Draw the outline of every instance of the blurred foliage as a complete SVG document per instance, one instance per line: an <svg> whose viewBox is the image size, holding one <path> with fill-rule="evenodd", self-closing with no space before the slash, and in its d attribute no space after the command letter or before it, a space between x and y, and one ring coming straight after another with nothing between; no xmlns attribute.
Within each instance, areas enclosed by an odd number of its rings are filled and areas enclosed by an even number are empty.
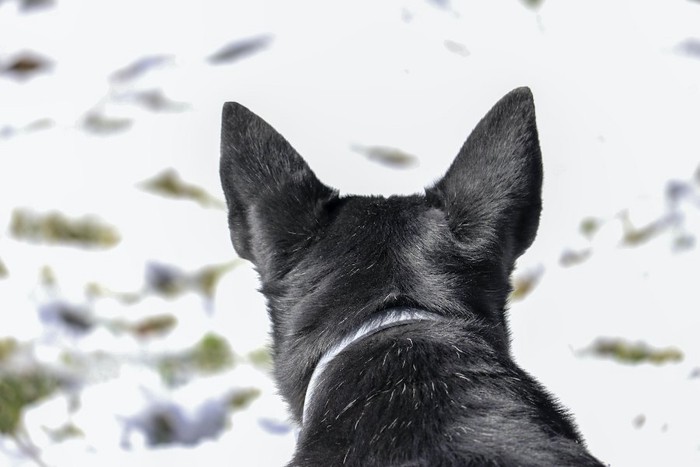
<svg viewBox="0 0 700 467"><path fill-rule="evenodd" d="M543 0L522 0L525 5L530 8L535 9L539 8L543 4Z"/></svg>
<svg viewBox="0 0 700 467"><path fill-rule="evenodd" d="M208 193L200 187L183 181L175 170L169 169L152 178L143 182L140 186L146 191L163 196L175 198L187 199L195 201L205 207L225 208L225 204L220 200Z"/></svg>
<svg viewBox="0 0 700 467"><path fill-rule="evenodd" d="M14 338L8 337L10 338L6 338L0 339L0 363L1 363L10 357L18 348L18 343Z"/></svg>
<svg viewBox="0 0 700 467"><path fill-rule="evenodd" d="M38 370L20 374L8 374L0 375L0 434L14 434L19 425L24 407L50 395L59 387L59 381L55 378L44 372Z"/></svg>
<svg viewBox="0 0 700 467"><path fill-rule="evenodd" d="M368 146L354 145L350 147L354 151L364 155L369 159L390 167L397 168L408 168L418 166L418 158L401 150L395 148L380 146Z"/></svg>
<svg viewBox="0 0 700 467"><path fill-rule="evenodd" d="M7 277L9 273L5 265L0 258L0 279Z"/></svg>
<svg viewBox="0 0 700 467"><path fill-rule="evenodd" d="M226 263L206 266L196 271L189 273L184 272L172 266L155 263L149 264L146 276L146 282L153 290L162 295L171 297L179 295L189 290L197 291L207 298L212 298L216 289L217 284L223 276L242 262L239 260Z"/></svg>
<svg viewBox="0 0 700 467"><path fill-rule="evenodd" d="M463 57L467 57L471 54L464 44L454 41L450 40L445 40L444 45L448 51Z"/></svg>
<svg viewBox="0 0 700 467"><path fill-rule="evenodd" d="M173 419L172 415L166 411L154 414L150 421L150 428L147 432L149 436L149 444L154 445L160 445L172 443L175 439L177 421Z"/></svg>
<svg viewBox="0 0 700 467"><path fill-rule="evenodd" d="M514 301L521 300L531 293L539 282L544 272L543 268L538 268L518 274L513 280L512 288L513 288L509 297L509 301Z"/></svg>
<svg viewBox="0 0 700 467"><path fill-rule="evenodd" d="M20 6L23 11L30 11L36 9L49 7L55 4L55 0L18 0Z"/></svg>
<svg viewBox="0 0 700 467"><path fill-rule="evenodd" d="M215 373L231 366L235 363L235 357L228 343L224 338L210 332L204 336L194 347L182 353L165 357L158 362L158 369L161 376L167 384L174 385L190 378L193 371L204 373Z"/></svg>
<svg viewBox="0 0 700 467"><path fill-rule="evenodd" d="M272 41L272 37L266 35L233 42L225 46L208 58L210 63L217 64L230 63L249 56L262 50L268 47Z"/></svg>
<svg viewBox="0 0 700 467"><path fill-rule="evenodd" d="M566 267L574 266L584 262L590 258L592 252L591 249L585 249L576 251L568 249L561 254L559 262L561 266Z"/></svg>
<svg viewBox="0 0 700 467"><path fill-rule="evenodd" d="M204 336L200 342L196 346L192 354L192 360L197 368L206 372L216 372L232 364L233 362L233 354L227 341L223 338L217 335L211 333Z"/></svg>
<svg viewBox="0 0 700 467"><path fill-rule="evenodd" d="M229 407L234 411L246 409L251 403L261 395L261 391L256 388L250 388L237 391L232 395L229 401Z"/></svg>
<svg viewBox="0 0 700 467"><path fill-rule="evenodd" d="M662 364L672 362L678 362L683 359L683 355L681 351L672 347L660 349L654 348L645 343L641 342L630 343L621 339L609 338L600 338L585 352L602 357L608 357L621 362L634 364L647 362L657 364Z"/></svg>
<svg viewBox="0 0 700 467"><path fill-rule="evenodd" d="M163 65L173 60L172 57L165 55L155 55L143 57L116 71L111 75L111 80L117 82L124 82L133 80L140 77L150 70Z"/></svg>
<svg viewBox="0 0 700 467"><path fill-rule="evenodd" d="M171 315L157 315L145 319L135 324L129 326L129 330L139 337L143 338L161 335L169 332L174 328L177 323L177 321L175 317Z"/></svg>
<svg viewBox="0 0 700 467"><path fill-rule="evenodd" d="M623 229L623 235L622 244L628 246L638 246L648 241L661 232L666 225L661 221L653 222L640 228L635 227L629 218L629 215L626 211L621 214Z"/></svg>
<svg viewBox="0 0 700 467"><path fill-rule="evenodd" d="M0 66L0 72L16 79L22 79L22 80L30 78L37 74L45 72L49 70L51 66L51 62L49 60L34 53L28 52L24 52L12 58L8 63Z"/></svg>
<svg viewBox="0 0 700 467"><path fill-rule="evenodd" d="M56 429L51 429L45 428L50 437L56 442L61 442L70 439L80 437L84 437L84 433L82 430L72 423L68 423Z"/></svg>
<svg viewBox="0 0 700 467"><path fill-rule="evenodd" d="M590 240L595 235L602 225L602 221L595 218L589 217L582 220L579 226L579 230L583 236Z"/></svg>
<svg viewBox="0 0 700 467"><path fill-rule="evenodd" d="M247 356L249 361L256 367L267 371L271 370L273 365L273 361L271 353L269 348L265 347L250 352Z"/></svg>
<svg viewBox="0 0 700 467"><path fill-rule="evenodd" d="M156 89L130 93L129 96L130 98L147 109L152 111L163 112L178 112L186 110L189 106L185 103L176 101L169 98L164 94L162 90Z"/></svg>
<svg viewBox="0 0 700 467"><path fill-rule="evenodd" d="M133 122L129 118L113 117L109 117L97 111L91 111L84 117L83 125L86 130L99 135L109 135L115 133L119 133L128 130L131 126Z"/></svg>
<svg viewBox="0 0 700 467"><path fill-rule="evenodd" d="M45 214L37 214L21 209L14 209L10 229L12 235L17 239L55 244L69 244L87 247L96 247L107 248L115 245L121 240L115 228L102 223L93 218L87 217L76 219L71 219L58 212L52 212Z"/></svg>

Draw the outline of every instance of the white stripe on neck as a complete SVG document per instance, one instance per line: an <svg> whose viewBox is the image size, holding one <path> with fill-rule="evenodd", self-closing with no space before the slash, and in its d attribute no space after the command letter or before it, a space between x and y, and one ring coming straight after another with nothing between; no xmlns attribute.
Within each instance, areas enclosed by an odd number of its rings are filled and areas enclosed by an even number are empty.
<svg viewBox="0 0 700 467"><path fill-rule="evenodd" d="M324 353L317 364L311 377L306 391L302 416L302 425L311 400L318 385L320 378L328 364L343 350L356 341L382 328L386 328L406 321L417 320L435 320L437 317L433 314L421 309L403 307L398 307L387 310L379 315L368 320L353 333L348 335Z"/></svg>

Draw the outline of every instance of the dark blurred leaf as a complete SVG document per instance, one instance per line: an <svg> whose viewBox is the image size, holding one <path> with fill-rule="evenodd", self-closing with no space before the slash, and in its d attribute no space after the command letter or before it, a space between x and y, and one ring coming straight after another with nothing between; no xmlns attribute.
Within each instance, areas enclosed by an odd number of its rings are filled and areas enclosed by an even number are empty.
<svg viewBox="0 0 700 467"><path fill-rule="evenodd" d="M58 212L52 212L45 214L38 214L17 208L13 213L10 230L12 235L17 239L58 244L78 245L86 247L98 247L105 248L113 246L119 242L120 238L116 230L112 227L102 223L93 218L87 217L76 219L71 219Z"/></svg>
<svg viewBox="0 0 700 467"><path fill-rule="evenodd" d="M145 181L140 184L141 188L152 193L168 197L193 200L205 207L225 208L225 204L220 200L208 193L200 187L183 181L175 170L168 169L163 172L150 179Z"/></svg>
<svg viewBox="0 0 700 467"><path fill-rule="evenodd" d="M394 168L410 168L418 165L418 158L415 156L407 153L395 148L379 146L366 146L354 145L350 148L356 152L363 154L371 160L375 161Z"/></svg>
<svg viewBox="0 0 700 467"><path fill-rule="evenodd" d="M184 272L172 266L153 262L146 265L146 282L147 286L156 292L166 296L175 296L180 294L187 290L189 285L189 278Z"/></svg>
<svg viewBox="0 0 700 467"><path fill-rule="evenodd" d="M79 333L83 333L92 329L95 323L89 311L83 307L61 301L54 301L41 306L39 312L41 318L43 322L59 325L72 332Z"/></svg>
<svg viewBox="0 0 700 467"><path fill-rule="evenodd" d="M465 45L451 40L445 40L444 45L448 51L454 53L463 57L467 57L471 54Z"/></svg>
<svg viewBox="0 0 700 467"><path fill-rule="evenodd" d="M683 355L681 351L675 348L668 348L660 349L654 348L643 342L638 342L630 343L621 339L611 338L600 338L594 342L592 346L582 352L595 355L595 356L611 358L619 362L635 364L647 362L657 364L662 364L672 362L678 362L683 359Z"/></svg>
<svg viewBox="0 0 700 467"><path fill-rule="evenodd" d="M108 135L114 133L122 132L130 128L132 124L132 120L125 118L113 117L109 117L97 112L91 112L86 115L83 124L86 129L91 132L102 135Z"/></svg>
<svg viewBox="0 0 700 467"><path fill-rule="evenodd" d="M175 101L165 96L162 90L149 90L145 91L132 93L130 97L135 101L152 111L167 112L178 112L186 110L189 106L185 103Z"/></svg>
<svg viewBox="0 0 700 467"><path fill-rule="evenodd" d="M578 250L580 251L568 250L564 251L561 256L559 261L562 266L567 267L574 266L582 263L588 259L591 255L591 249Z"/></svg>
<svg viewBox="0 0 700 467"><path fill-rule="evenodd" d="M20 6L22 11L27 11L27 12L38 9L43 8L54 6L55 2L54 0L19 0Z"/></svg>
<svg viewBox="0 0 700 467"><path fill-rule="evenodd" d="M9 273L5 265L0 258L0 279L2 279L8 276Z"/></svg>
<svg viewBox="0 0 700 467"><path fill-rule="evenodd" d="M118 82L124 82L133 80L141 76L152 69L163 65L173 59L169 56L163 55L156 55L152 56L147 56L133 62L125 67L114 72L111 77L112 80Z"/></svg>
<svg viewBox="0 0 700 467"><path fill-rule="evenodd" d="M638 429L642 428L646 421L646 418L644 414L638 414L632 421L633 426Z"/></svg>
<svg viewBox="0 0 700 467"><path fill-rule="evenodd" d="M530 8L535 9L539 8L543 3L543 0L522 0L525 5Z"/></svg>
<svg viewBox="0 0 700 467"><path fill-rule="evenodd" d="M4 73L17 79L27 79L39 73L46 72L51 67L51 63L46 59L38 55L29 52L25 52L12 59L1 68L0 67L0 72Z"/></svg>
<svg viewBox="0 0 700 467"><path fill-rule="evenodd" d="M227 45L208 58L209 62L215 64L228 63L247 57L264 49L267 48L272 41L272 36L261 36L233 42Z"/></svg>
<svg viewBox="0 0 700 467"><path fill-rule="evenodd" d="M679 52L694 58L700 58L700 39L694 38L688 38L676 45L676 48Z"/></svg>
<svg viewBox="0 0 700 467"><path fill-rule="evenodd" d="M173 327L178 323L174 316L170 315L160 315L158 316L153 316L145 319L135 324L130 327L133 333L142 338L151 337L155 335L162 335L171 331Z"/></svg>
<svg viewBox="0 0 700 467"><path fill-rule="evenodd" d="M146 432L148 436L148 444L154 446L173 443L175 441L177 426L176 428L177 421L172 413L166 409L162 411L155 411L148 420Z"/></svg>
<svg viewBox="0 0 700 467"><path fill-rule="evenodd" d="M18 374L0 374L0 434L14 434L18 427L24 407L48 396L59 387L58 379L40 370L35 370L30 372Z"/></svg>

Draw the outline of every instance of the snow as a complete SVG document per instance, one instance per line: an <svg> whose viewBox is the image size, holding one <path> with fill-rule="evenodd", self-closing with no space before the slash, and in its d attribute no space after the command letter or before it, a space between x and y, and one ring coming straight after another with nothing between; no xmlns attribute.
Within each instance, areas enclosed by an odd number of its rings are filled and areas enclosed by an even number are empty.
<svg viewBox="0 0 700 467"><path fill-rule="evenodd" d="M263 0L203 1L196 2L76 0L25 13L10 0L0 3L0 69L17 54L30 50L53 63L47 72L22 80L0 74L0 258L9 273L0 283L0 339L11 336L23 346L21 366L43 365L64 371L67 354L89 365L84 374L68 371L76 384L27 408L22 423L37 453L0 435L0 465L26 466L42 462L49 466L112 465L283 465L291 456L295 440L284 408L266 371L241 357L267 344L269 326L253 268L245 262L223 276L210 300L191 291L170 298L154 294L144 284L149 264L171 264L185 272L234 260L223 210L147 193L139 184L168 168L220 199L218 156L221 104L239 100L274 125L306 159L320 179L344 193L372 194L415 193L442 175L472 127L498 98L514 87L528 84L534 92L545 168L544 209L537 241L519 263L515 277L534 271L542 274L531 293L510 306L514 357L571 408L593 454L614 466L700 465L700 324L696 288L700 270L700 185L695 175L699 162L700 57L680 45L699 36L700 4L688 0L544 1L535 9L518 0L343 2ZM11 236L12 211L20 207L41 213L58 210L72 217L91 215L118 229L122 241L107 250L29 243ZM212 376L195 376L177 388L165 384L154 366L155 359L187 350L211 332L226 338L238 359L234 367ZM82 334L62 329L53 312L61 302L87 308L96 320L133 322L167 313L178 319L173 331L144 339L98 326ZM685 356L680 363L628 365L581 353L600 335L679 348ZM399 169L378 164L351 150L357 146L392 146L419 157L417 167ZM178 418L174 444L149 445L143 422L158 407ZM232 42L267 37L266 47L230 63L210 64L208 58ZM624 245L625 216L637 230L665 218L669 226L637 246ZM220 408L229 393L250 386L262 391L249 408L227 414ZM154 90L183 106L151 112L133 96ZM143 293L142 299L132 305L114 296L91 298L85 292L91 282L118 294ZM87 114L125 123L123 129L97 133L86 128ZM559 259L565 250L591 252L581 264L563 267ZM83 434L60 441L46 433L73 423ZM600 219L600 229L589 240L578 229L583 218ZM145 58L141 72L126 80L114 74ZM53 270L55 286L41 286L43 267ZM691 239L686 249L675 246L681 234Z"/></svg>

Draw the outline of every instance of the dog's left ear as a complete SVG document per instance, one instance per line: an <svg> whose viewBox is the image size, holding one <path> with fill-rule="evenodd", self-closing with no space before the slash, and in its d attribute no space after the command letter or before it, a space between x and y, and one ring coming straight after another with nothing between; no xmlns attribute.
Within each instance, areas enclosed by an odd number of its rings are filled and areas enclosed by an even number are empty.
<svg viewBox="0 0 700 467"><path fill-rule="evenodd" d="M533 242L539 222L541 207L542 166L532 93L528 88L519 88L512 91L500 100L477 125L463 146L445 176L426 192L430 202L445 210L451 229L468 249L488 255L495 255L509 271L514 262Z"/></svg>
<svg viewBox="0 0 700 467"><path fill-rule="evenodd" d="M302 245L314 238L325 206L330 199L337 197L337 193L320 182L302 158L283 137L262 119L238 103L226 103L223 108L220 174L229 212L229 226L233 245L239 256L252 261L263 275L287 267L279 262L288 259L294 251L300 250Z"/></svg>

